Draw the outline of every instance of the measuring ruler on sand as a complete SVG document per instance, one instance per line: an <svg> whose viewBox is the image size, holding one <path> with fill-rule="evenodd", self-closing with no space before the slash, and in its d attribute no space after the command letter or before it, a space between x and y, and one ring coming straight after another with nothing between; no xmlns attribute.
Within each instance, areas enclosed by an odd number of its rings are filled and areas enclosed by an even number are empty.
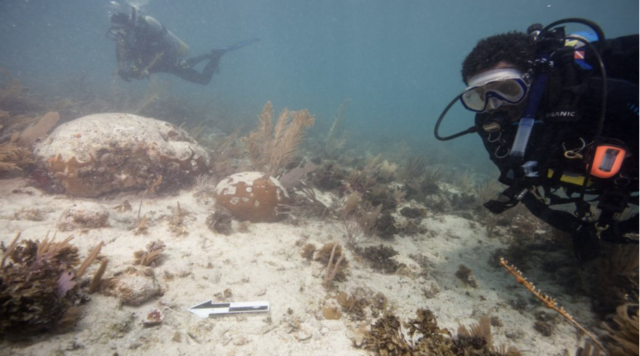
<svg viewBox="0 0 640 356"><path fill-rule="evenodd" d="M238 302L230 303L214 303L212 300L190 307L189 311L202 318L207 318L212 315L243 313L247 313L268 312L270 308L269 301Z"/></svg>

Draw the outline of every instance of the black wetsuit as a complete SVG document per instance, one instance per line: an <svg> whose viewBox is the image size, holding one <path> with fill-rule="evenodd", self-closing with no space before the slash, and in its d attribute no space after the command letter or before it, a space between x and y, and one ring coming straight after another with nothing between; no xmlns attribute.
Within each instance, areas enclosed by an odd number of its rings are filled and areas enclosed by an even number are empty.
<svg viewBox="0 0 640 356"><path fill-rule="evenodd" d="M133 79L143 79L154 73L170 73L190 82L204 85L209 84L218 66L220 58L225 52L224 50L215 50L209 53L187 59L183 59L174 45L166 38L167 30L163 25L161 31L149 25L144 18L140 18L128 26L121 32L115 35L116 47L116 55L118 63L118 75L126 81ZM201 73L193 68L203 61L208 61Z"/></svg>
<svg viewBox="0 0 640 356"><path fill-rule="evenodd" d="M602 79L593 71L583 77L582 92L578 99L579 118L546 117L562 93L553 89L559 85L558 78L554 80L551 75L543 98L536 115L536 121L526 151L526 161L536 161L539 178L531 178L528 183L540 191L547 200L542 200L530 191L523 196L521 201L533 214L557 229L574 234L585 222L571 211L551 209L550 205L577 202L582 188L580 184L572 184L561 180L562 174L571 172L584 175L586 171L585 161L581 159L566 159L565 152L570 149L576 149L593 141L599 123L602 92ZM605 66L608 72L606 118L601 135L602 139L613 139L626 145L628 154L618 175L609 179L592 178L594 182L587 190L589 201L599 202L604 192L614 190L627 197L629 204L638 206L638 134L639 130L638 119L638 35L608 41L608 47L631 46L631 50L624 56L605 56ZM493 114L481 113L476 115L476 126L491 159L503 174L501 181L506 184L515 184L504 177L504 173L513 168L508 155L518 128L516 122L501 121L506 124L499 132L487 133L482 128L482 124L490 119L496 119L491 115L502 115L498 112ZM638 213L629 219L618 221L601 235L604 240L619 241L622 234L638 233ZM561 186L569 195L562 198L569 200L554 199L553 195ZM625 79L614 78L623 75Z"/></svg>

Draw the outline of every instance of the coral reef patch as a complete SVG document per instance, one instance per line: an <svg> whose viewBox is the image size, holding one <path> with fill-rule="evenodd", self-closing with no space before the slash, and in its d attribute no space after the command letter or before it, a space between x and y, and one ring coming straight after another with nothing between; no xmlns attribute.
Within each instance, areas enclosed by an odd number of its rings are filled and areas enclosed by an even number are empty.
<svg viewBox="0 0 640 356"><path fill-rule="evenodd" d="M82 117L59 126L44 140L36 146L34 153L38 165L53 178L52 184L60 183L68 195L84 197L97 197L107 193L129 190L142 190L148 188L162 176L162 185L160 189L171 187L180 187L190 183L197 176L206 172L209 161L207 151L184 131L169 123L136 115L113 113L103 113Z"/></svg>
<svg viewBox="0 0 640 356"><path fill-rule="evenodd" d="M100 251L102 244L98 245L78 268L79 258L78 249L69 243L73 237L71 236L60 242L55 242L54 239L45 238L42 242L30 240L23 240L18 243L19 233L8 247L2 246L3 254L0 266L0 337L23 338L51 331L64 331L74 326L82 312L82 299L77 282Z"/></svg>

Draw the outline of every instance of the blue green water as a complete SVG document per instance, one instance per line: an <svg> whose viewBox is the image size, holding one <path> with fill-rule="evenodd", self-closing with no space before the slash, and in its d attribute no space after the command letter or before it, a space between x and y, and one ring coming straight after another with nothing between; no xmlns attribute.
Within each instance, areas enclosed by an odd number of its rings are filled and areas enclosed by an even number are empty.
<svg viewBox="0 0 640 356"><path fill-rule="evenodd" d="M200 0L150 0L141 6L143 12L158 19L190 46L192 55L198 54L248 38L259 37L262 41L223 57L219 72L208 87L187 83L166 74L158 75L171 84L171 91L199 100L211 101L238 116L255 117L266 101L271 100L275 108L308 109L317 116L316 129L327 129L342 102L351 99L346 111L348 126L354 137L375 139L383 145L401 140L434 143L433 126L441 110L463 87L459 73L461 62L480 38L512 30L525 31L530 24L537 22L544 24L567 17L581 17L597 22L609 38L638 32L638 0L495 0L367 1L363 0L315 1L274 0L222 1ZM70 77L85 76L96 91L107 92L117 82L114 43L105 36L108 28L109 0L2 0L0 4L0 67L6 68L32 90L54 89ZM438 143L441 147L479 156L488 165L488 160L476 136L445 143ZM448 116L443 129L447 133L470 126L474 116L457 106ZM125 84L132 90L144 91L149 82ZM129 5L122 0L122 8L126 10Z"/></svg>

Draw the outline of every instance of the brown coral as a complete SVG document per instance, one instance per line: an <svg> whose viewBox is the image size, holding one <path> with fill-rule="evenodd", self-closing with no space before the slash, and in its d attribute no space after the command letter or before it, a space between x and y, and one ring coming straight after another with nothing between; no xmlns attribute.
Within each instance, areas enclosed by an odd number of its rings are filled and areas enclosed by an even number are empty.
<svg viewBox="0 0 640 356"><path fill-rule="evenodd" d="M76 271L75 267L79 262L77 248L70 244L71 236L61 242L56 242L52 239L46 238L41 243L28 240L18 241L20 234L18 234L11 244L5 248L0 267L0 335L26 337L51 330L74 325L81 313L76 304L80 298L77 288L77 280L99 252L101 243Z"/></svg>
<svg viewBox="0 0 640 356"><path fill-rule="evenodd" d="M282 216L283 208L289 201L289 196L278 180L270 176L260 172L242 172L230 176L220 181L215 190L214 195L217 204L227 209L232 216L241 220L248 220L254 222L267 222L276 220Z"/></svg>
<svg viewBox="0 0 640 356"><path fill-rule="evenodd" d="M334 244L327 265L323 285L326 287L330 286L330 285L335 278L337 274L340 270L340 266L343 261L345 257L344 253L341 253L334 258L336 251L338 244Z"/></svg>
<svg viewBox="0 0 640 356"><path fill-rule="evenodd" d="M385 274L394 274L402 265L392 258L399 253L391 247L380 244L379 246L371 246L364 248L356 248L356 253L365 259L370 262L370 266L374 269Z"/></svg>
<svg viewBox="0 0 640 356"><path fill-rule="evenodd" d="M150 266L153 267L157 266L160 260L161 255L165 248L164 242L158 240L148 244L146 247L146 250L141 250L134 252L134 265Z"/></svg>
<svg viewBox="0 0 640 356"><path fill-rule="evenodd" d="M614 325L610 326L606 325L608 329L613 342L607 344L610 354L614 356L631 355L639 355L639 349L638 341L639 337L639 307L637 303L628 303L618 307L616 314L612 321Z"/></svg>
<svg viewBox="0 0 640 356"><path fill-rule="evenodd" d="M309 261L311 261L316 250L316 246L312 244L309 243L304 245L300 253L302 257Z"/></svg>
<svg viewBox="0 0 640 356"><path fill-rule="evenodd" d="M450 335L446 329L440 329L437 324L436 318L430 310L420 309L416 311L416 319L412 319L407 322L407 326L408 330L405 336L402 329L401 324L397 317L389 313L380 319L371 327L371 331L366 337L364 341L364 347L369 350L377 351L380 355L396 355L400 356L427 355L439 355L452 356L464 353L456 353L450 338L444 335ZM406 340L416 340L411 342Z"/></svg>
<svg viewBox="0 0 640 356"><path fill-rule="evenodd" d="M460 280L466 285L473 288L478 288L478 285L476 280L471 269L464 265L459 265L459 268L455 274L456 277Z"/></svg>
<svg viewBox="0 0 640 356"><path fill-rule="evenodd" d="M17 170L21 170L26 166L34 162L31 156L31 152L27 149L19 146L12 142L8 142L0 144L0 172L5 172Z"/></svg>
<svg viewBox="0 0 640 356"><path fill-rule="evenodd" d="M517 349L502 347L496 348L491 345L491 332L488 318L481 320L479 324L472 326L470 331L465 327L461 327L457 336L453 337L448 330L439 327L435 316L430 310L418 309L416 313L416 319L410 319L405 325L404 331L398 318L390 313L381 318L371 327L371 331L366 335L363 345L365 349L376 351L380 355L390 356L394 355L403 356L434 355L448 356L463 355L491 356L502 355L516 356L521 354Z"/></svg>
<svg viewBox="0 0 640 356"><path fill-rule="evenodd" d="M326 287L330 286L333 281L344 281L346 280L348 265L348 260L345 258L342 246L336 243L329 243L324 245L317 251L315 260L326 266L325 276L323 283Z"/></svg>
<svg viewBox="0 0 640 356"><path fill-rule="evenodd" d="M59 114L56 112L49 112L32 125L19 132L14 133L8 142L0 143L0 172L5 171L21 170L25 167L34 163L31 147L35 141L47 135L47 134L59 120ZM10 116L7 111L0 111L0 119ZM22 119L23 122L32 121L29 119ZM0 96L2 96L2 90L0 90Z"/></svg>
<svg viewBox="0 0 640 356"><path fill-rule="evenodd" d="M297 147L301 144L305 134L305 130L314 124L314 118L307 110L293 111L286 109L282 110L274 127L272 127L272 119L273 111L271 103L267 102L263 108L262 112L259 116L259 120L257 130L250 133L249 137L242 138L248 149L250 155L250 159L255 169L266 172L271 175L278 175L293 158Z"/></svg>
<svg viewBox="0 0 640 356"><path fill-rule="evenodd" d="M48 112L43 116L34 124L30 126L25 129L20 133L14 136L14 140L20 145L24 147L31 147L37 140L42 138L46 136L51 129L56 125L60 117L58 112Z"/></svg>

